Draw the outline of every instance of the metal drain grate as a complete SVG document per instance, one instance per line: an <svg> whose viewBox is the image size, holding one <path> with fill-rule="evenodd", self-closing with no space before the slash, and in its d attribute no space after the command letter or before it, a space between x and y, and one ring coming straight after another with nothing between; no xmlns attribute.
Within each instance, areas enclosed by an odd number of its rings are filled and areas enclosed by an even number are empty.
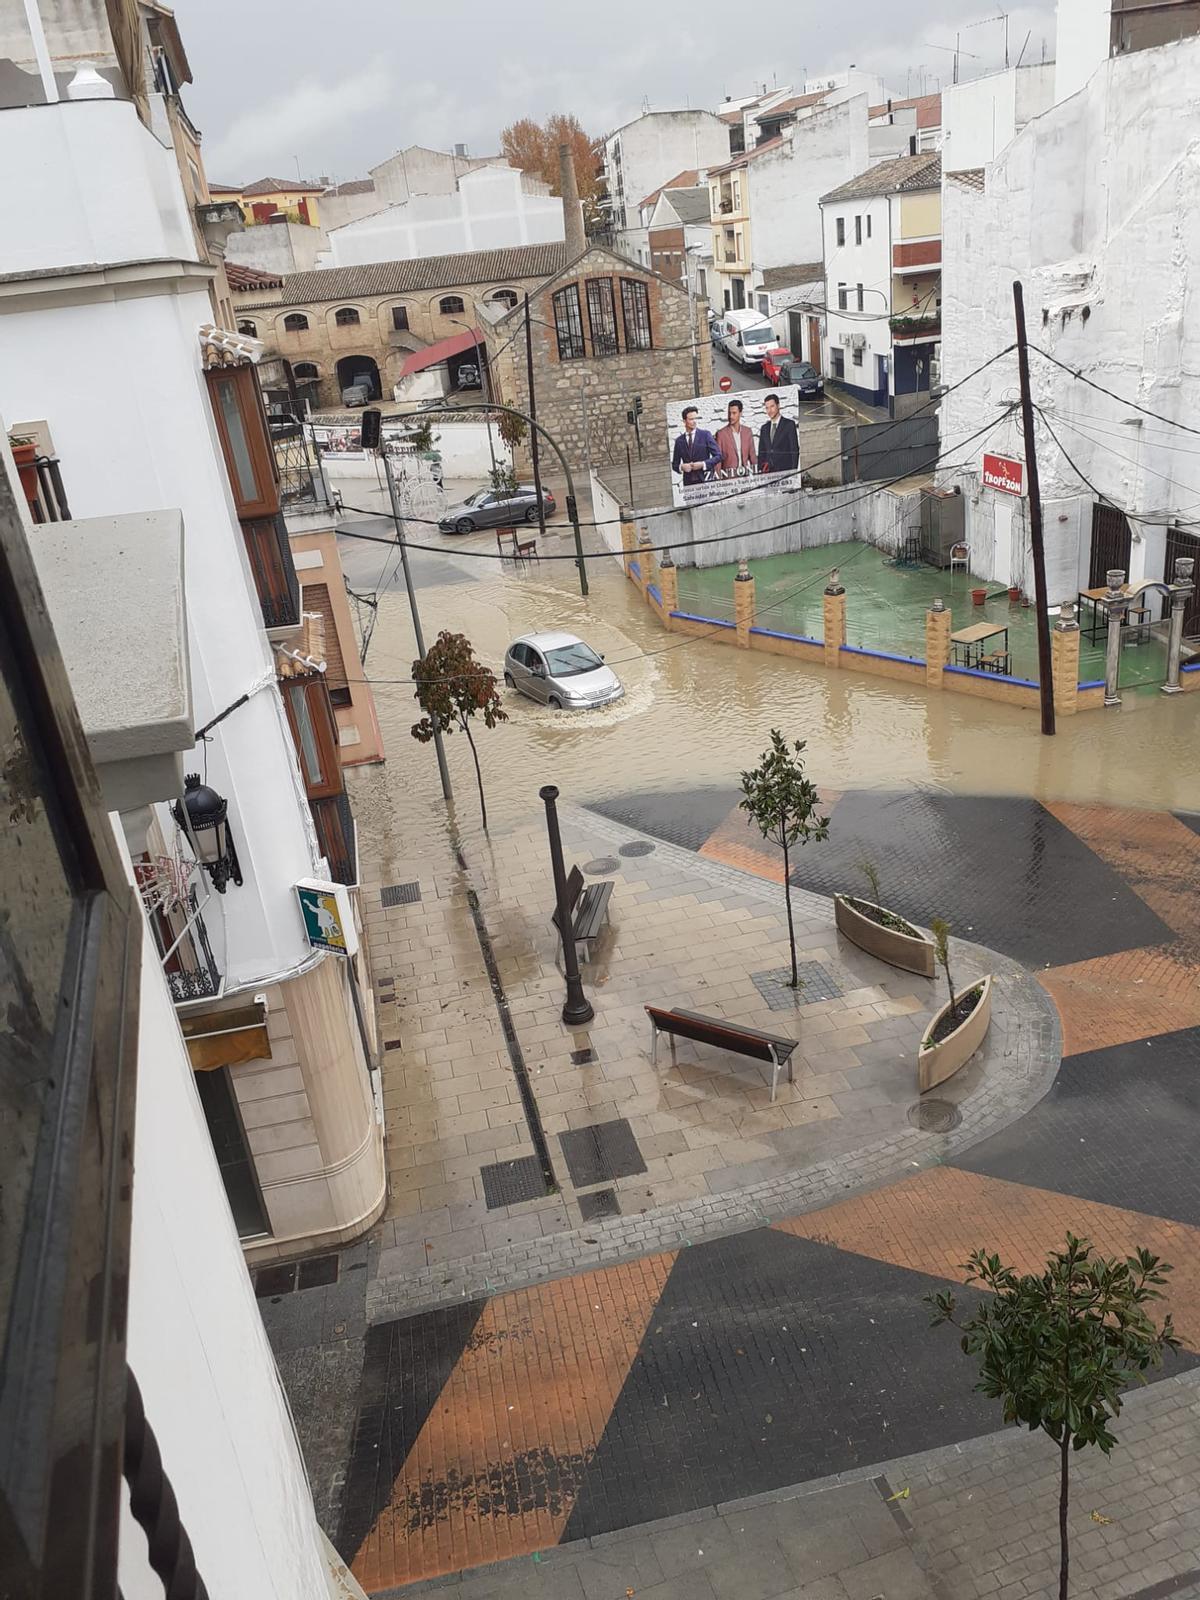
<svg viewBox="0 0 1200 1600"><path fill-rule="evenodd" d="M485 1203L489 1210L541 1198L547 1194L546 1183L541 1164L537 1156L531 1155L507 1161L502 1161L481 1168L480 1176L483 1184Z"/></svg>
<svg viewBox="0 0 1200 1600"><path fill-rule="evenodd" d="M752 981L770 1010L787 1010L821 1001L840 998L843 992L837 981L825 967L816 962L799 962L797 967L800 989L790 987L791 971L789 967L751 974Z"/></svg>
<svg viewBox="0 0 1200 1600"><path fill-rule="evenodd" d="M620 863L617 858L609 856L596 858L585 863L582 869L585 873L592 875L605 875L613 873L619 869Z"/></svg>
<svg viewBox="0 0 1200 1600"><path fill-rule="evenodd" d="M598 1058L594 1049L589 1048L570 1051L570 1059L572 1064L579 1066L596 1062Z"/></svg>
<svg viewBox="0 0 1200 1600"><path fill-rule="evenodd" d="M301 1290L334 1284L338 1281L339 1269L339 1258L335 1253L321 1256L308 1258L299 1264L297 1284L297 1289Z"/></svg>
<svg viewBox="0 0 1200 1600"><path fill-rule="evenodd" d="M405 884L386 886L381 889L381 905L385 908L418 903L422 900L419 881Z"/></svg>
<svg viewBox="0 0 1200 1600"><path fill-rule="evenodd" d="M256 1298L269 1298L291 1293L295 1287L296 1263L292 1262L282 1265L277 1265L261 1268L254 1276Z"/></svg>
<svg viewBox="0 0 1200 1600"><path fill-rule="evenodd" d="M586 1222L607 1217L617 1216L621 1214L616 1192L612 1189L603 1189L589 1194L579 1195L578 1200L582 1220Z"/></svg>
<svg viewBox="0 0 1200 1600"><path fill-rule="evenodd" d="M950 1102L935 1098L920 1100L908 1108L907 1119L910 1124L922 1131L934 1133L946 1133L957 1127L963 1121L960 1109Z"/></svg>
<svg viewBox="0 0 1200 1600"><path fill-rule="evenodd" d="M655 850L655 845L648 841L635 841L618 846L618 854L623 857L639 857L647 855Z"/></svg>
<svg viewBox="0 0 1200 1600"><path fill-rule="evenodd" d="M559 1135L559 1142L573 1183L576 1188L586 1188L622 1177L647 1171L647 1167L630 1124L625 1118L568 1131Z"/></svg>

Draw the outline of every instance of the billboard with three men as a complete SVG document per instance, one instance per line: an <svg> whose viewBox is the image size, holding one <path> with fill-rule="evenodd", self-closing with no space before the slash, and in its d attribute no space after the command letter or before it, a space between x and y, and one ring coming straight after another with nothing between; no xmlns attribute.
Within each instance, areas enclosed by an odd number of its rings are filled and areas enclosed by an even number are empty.
<svg viewBox="0 0 1200 1600"><path fill-rule="evenodd" d="M770 390L761 389L695 397L667 405L667 436L674 504L681 506L718 498L750 488L752 481L767 476L799 482L800 456L798 421L800 413L799 389L793 385Z"/></svg>

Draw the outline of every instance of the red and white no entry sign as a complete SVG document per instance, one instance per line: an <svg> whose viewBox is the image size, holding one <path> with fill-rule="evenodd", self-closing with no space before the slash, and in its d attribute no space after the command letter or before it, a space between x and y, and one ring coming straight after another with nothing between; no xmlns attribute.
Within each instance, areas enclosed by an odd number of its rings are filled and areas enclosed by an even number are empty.
<svg viewBox="0 0 1200 1600"><path fill-rule="evenodd" d="M732 378L728 375L722 375L718 381L719 389L723 392L728 392L732 387Z"/></svg>

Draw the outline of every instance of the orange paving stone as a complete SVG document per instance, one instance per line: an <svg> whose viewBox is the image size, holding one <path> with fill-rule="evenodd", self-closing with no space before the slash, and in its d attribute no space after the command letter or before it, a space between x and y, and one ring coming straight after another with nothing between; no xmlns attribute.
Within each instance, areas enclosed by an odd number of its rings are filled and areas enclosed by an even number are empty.
<svg viewBox="0 0 1200 1600"><path fill-rule="evenodd" d="M1169 813L1127 809L1094 804L1046 803L1046 808L1124 879L1129 886L1177 935L1194 942L1200 935L1200 912L1197 901L1197 888L1200 883L1200 836Z"/></svg>
<svg viewBox="0 0 1200 1600"><path fill-rule="evenodd" d="M700 848L698 853L771 882L782 884L784 873L781 853L766 842L740 805L733 808ZM831 814L841 796L842 791L821 787L819 791L819 804L823 813Z"/></svg>
<svg viewBox="0 0 1200 1600"><path fill-rule="evenodd" d="M1058 1008L1062 1022L1064 1055L1121 1044L1200 1025L1200 970L1176 948L1161 947L1135 950L1046 970L1037 975Z"/></svg>
<svg viewBox="0 0 1200 1600"><path fill-rule="evenodd" d="M779 1230L943 1279L963 1281L962 1265L975 1248L987 1248L1021 1271L1039 1270L1051 1250L1063 1246L1067 1231L1088 1239L1106 1255L1126 1255L1143 1246L1173 1265L1161 1310L1172 1310L1180 1337L1190 1349L1200 1349L1200 1228L952 1168L931 1168L893 1185L775 1225Z"/></svg>
<svg viewBox="0 0 1200 1600"><path fill-rule="evenodd" d="M356 1577L369 1592L543 1549L559 1541L587 1466L602 1435L676 1256L671 1252L498 1296L487 1304L468 1344L396 1479L390 1499L351 1565Z"/></svg>

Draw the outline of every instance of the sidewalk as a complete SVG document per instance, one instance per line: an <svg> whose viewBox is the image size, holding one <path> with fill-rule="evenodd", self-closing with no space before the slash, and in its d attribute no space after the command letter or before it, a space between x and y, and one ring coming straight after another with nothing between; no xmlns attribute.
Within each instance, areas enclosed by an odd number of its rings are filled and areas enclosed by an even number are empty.
<svg viewBox="0 0 1200 1600"><path fill-rule="evenodd" d="M410 1600L442 1594L465 1600L698 1600L1031 1600L1051 1600L1058 1594L1057 1450L1045 1436L1010 1430L810 1483L564 1545L533 1555L382 1593ZM1090 1450L1072 1459L1071 1593L1103 1600L1195 1600L1200 1594L1200 1374L1190 1372L1133 1393L1117 1423L1118 1446L1109 1458Z"/></svg>

